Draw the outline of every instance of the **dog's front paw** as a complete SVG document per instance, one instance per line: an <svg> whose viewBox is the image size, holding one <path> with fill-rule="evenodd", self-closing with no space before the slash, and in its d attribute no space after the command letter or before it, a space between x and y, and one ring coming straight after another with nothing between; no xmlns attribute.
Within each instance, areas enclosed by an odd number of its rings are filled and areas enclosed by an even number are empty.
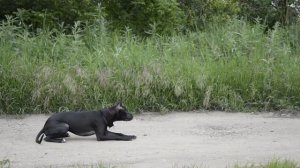
<svg viewBox="0 0 300 168"><path fill-rule="evenodd" d="M137 138L135 135L131 135L129 136L131 141L132 140L133 140Z"/></svg>

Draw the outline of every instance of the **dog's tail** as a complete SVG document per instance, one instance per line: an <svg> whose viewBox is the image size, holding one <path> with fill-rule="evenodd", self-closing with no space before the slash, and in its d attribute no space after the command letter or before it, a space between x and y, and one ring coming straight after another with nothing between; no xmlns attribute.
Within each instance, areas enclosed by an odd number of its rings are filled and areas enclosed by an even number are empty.
<svg viewBox="0 0 300 168"><path fill-rule="evenodd" d="M36 140L36 143L41 144L42 141L44 136L44 129L45 128L41 129L41 131L37 134L35 142Z"/></svg>

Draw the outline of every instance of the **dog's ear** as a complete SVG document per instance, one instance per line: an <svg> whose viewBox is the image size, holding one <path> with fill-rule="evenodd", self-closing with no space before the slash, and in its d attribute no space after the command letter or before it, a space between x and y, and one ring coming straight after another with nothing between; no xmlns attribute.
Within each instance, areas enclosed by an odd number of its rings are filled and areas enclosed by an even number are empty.
<svg viewBox="0 0 300 168"><path fill-rule="evenodd" d="M118 111L121 110L125 109L123 107L123 106L122 102L118 101L120 102L117 102L115 106Z"/></svg>

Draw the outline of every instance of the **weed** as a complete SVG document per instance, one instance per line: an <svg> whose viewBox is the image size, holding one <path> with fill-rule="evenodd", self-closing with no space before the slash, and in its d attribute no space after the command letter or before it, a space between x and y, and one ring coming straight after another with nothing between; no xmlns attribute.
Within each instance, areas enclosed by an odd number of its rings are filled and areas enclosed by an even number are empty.
<svg viewBox="0 0 300 168"><path fill-rule="evenodd" d="M266 164L248 164L243 166L237 165L234 166L234 168L298 168L298 164L292 161L288 160L283 160L275 159L271 161Z"/></svg>
<svg viewBox="0 0 300 168"><path fill-rule="evenodd" d="M10 160L6 159L2 160L0 160L0 168L10 168L11 167Z"/></svg>

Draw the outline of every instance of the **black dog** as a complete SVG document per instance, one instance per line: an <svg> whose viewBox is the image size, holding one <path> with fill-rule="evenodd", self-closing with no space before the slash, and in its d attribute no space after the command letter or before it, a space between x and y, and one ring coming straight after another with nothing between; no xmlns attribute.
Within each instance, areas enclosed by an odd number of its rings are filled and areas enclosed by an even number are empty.
<svg viewBox="0 0 300 168"><path fill-rule="evenodd" d="M133 135L126 135L119 133L114 133L107 130L107 126L112 127L114 121L129 121L133 119L133 115L127 112L126 107L123 106L122 103L117 103L117 104L109 108L98 111L86 112L67 112L57 113L49 117L41 131L38 134L36 138L36 142L40 144L43 139L43 136L46 135L44 141L61 143L65 141L64 137L69 137L68 131L80 136L88 136L96 134L97 141L110 140L122 140L127 141L132 140L137 138Z"/></svg>

